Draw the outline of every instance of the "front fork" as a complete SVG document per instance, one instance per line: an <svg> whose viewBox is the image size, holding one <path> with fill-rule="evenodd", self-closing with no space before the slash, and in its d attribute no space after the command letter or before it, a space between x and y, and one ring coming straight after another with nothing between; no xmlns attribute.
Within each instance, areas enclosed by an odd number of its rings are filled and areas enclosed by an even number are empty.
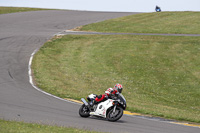
<svg viewBox="0 0 200 133"><path fill-rule="evenodd" d="M113 111L114 114L116 110L116 106L115 104Z"/></svg>
<svg viewBox="0 0 200 133"><path fill-rule="evenodd" d="M118 106L118 102L116 101L114 101L113 104L114 105L113 112L115 115L117 104Z"/></svg>

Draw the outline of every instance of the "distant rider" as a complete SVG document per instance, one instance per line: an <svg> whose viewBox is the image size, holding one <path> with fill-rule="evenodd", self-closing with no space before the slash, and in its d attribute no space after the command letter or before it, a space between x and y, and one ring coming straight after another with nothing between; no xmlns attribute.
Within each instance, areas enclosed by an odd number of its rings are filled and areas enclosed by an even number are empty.
<svg viewBox="0 0 200 133"><path fill-rule="evenodd" d="M155 11L157 12L161 12L161 8L158 6L156 6Z"/></svg>

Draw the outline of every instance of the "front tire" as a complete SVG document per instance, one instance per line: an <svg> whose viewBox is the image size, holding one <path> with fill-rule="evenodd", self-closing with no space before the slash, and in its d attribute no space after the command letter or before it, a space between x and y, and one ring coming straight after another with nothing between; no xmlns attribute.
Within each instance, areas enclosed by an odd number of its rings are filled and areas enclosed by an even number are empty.
<svg viewBox="0 0 200 133"><path fill-rule="evenodd" d="M90 116L90 112L88 107L87 106L86 107L84 103L80 108L79 111L79 115L82 117L89 117Z"/></svg>
<svg viewBox="0 0 200 133"><path fill-rule="evenodd" d="M114 108L113 108L110 110L109 111L106 117L108 121L110 121L114 122L118 120L122 117L123 113L123 109L120 107L116 107L115 113L113 112Z"/></svg>

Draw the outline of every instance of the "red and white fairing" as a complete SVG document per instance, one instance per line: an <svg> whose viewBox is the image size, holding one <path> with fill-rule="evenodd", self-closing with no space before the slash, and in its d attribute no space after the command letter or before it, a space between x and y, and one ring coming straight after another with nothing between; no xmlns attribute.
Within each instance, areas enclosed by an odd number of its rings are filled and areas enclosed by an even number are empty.
<svg viewBox="0 0 200 133"><path fill-rule="evenodd" d="M96 115L106 118L106 113L107 109L111 107L112 106L114 105L112 104L114 100L110 99L107 100L98 104L97 108L95 112L95 116Z"/></svg>

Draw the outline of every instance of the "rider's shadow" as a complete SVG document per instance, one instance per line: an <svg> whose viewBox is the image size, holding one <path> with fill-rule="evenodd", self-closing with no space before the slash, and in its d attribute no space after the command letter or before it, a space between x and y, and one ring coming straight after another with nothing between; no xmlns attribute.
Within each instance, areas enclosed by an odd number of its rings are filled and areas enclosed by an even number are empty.
<svg viewBox="0 0 200 133"><path fill-rule="evenodd" d="M109 121L106 119L101 117L91 116L88 118L90 119L102 121L105 121L110 123L114 123L110 121ZM121 120L120 118L120 120L113 122L116 123L127 123L127 121Z"/></svg>

